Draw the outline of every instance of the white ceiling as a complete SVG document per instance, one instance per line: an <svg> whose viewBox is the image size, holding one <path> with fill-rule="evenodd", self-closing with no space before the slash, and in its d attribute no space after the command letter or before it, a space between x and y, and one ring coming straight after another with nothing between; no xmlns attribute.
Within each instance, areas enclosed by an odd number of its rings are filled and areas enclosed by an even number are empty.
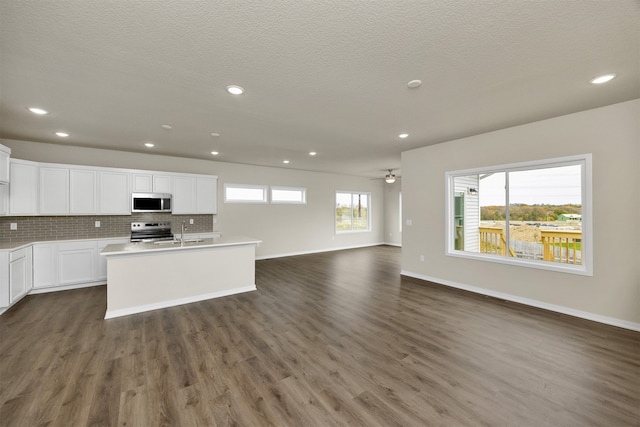
<svg viewBox="0 0 640 427"><path fill-rule="evenodd" d="M277 0L47 1L0 0L0 137L262 165L380 177L390 168L399 168L401 151L640 97L640 2L636 0L553 0L545 1L449 0L413 1ZM588 84L589 78L611 72L619 76L601 87ZM224 87L234 83L247 89L241 97L227 94ZM47 116L35 116L25 109L36 105L51 111ZM420 78L423 86L410 90L406 82ZM59 129L71 134L65 140L54 135ZM411 135L403 141L396 136L404 131ZM157 145L151 150L142 145L150 141ZM162 130L161 124L170 124L173 130ZM215 158L209 153L214 149L221 153Z"/></svg>

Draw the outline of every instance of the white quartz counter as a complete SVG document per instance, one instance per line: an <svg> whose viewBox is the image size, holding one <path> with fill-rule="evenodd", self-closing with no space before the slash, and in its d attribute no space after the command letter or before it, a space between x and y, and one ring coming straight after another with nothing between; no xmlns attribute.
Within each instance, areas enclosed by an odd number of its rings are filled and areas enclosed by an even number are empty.
<svg viewBox="0 0 640 427"><path fill-rule="evenodd" d="M151 242L132 242L121 244L111 244L107 246L102 250L101 255L109 257L112 256L126 256L133 255L137 253L145 253L167 251L179 251L191 249L246 245L251 245L258 246L262 241L246 236L222 236L215 238L210 238L198 239L186 238L184 242L177 240L173 241Z"/></svg>

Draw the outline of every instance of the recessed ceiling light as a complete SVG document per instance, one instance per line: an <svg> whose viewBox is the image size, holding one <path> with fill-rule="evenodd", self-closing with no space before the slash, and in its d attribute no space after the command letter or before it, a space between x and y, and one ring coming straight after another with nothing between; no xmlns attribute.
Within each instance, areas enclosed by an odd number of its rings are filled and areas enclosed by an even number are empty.
<svg viewBox="0 0 640 427"><path fill-rule="evenodd" d="M37 107L31 107L27 109L29 110L29 111L35 114L41 115L45 115L49 112L45 110Z"/></svg>
<svg viewBox="0 0 640 427"><path fill-rule="evenodd" d="M590 80L591 85L592 84L602 84L608 82L616 77L616 73L610 73L612 74L607 74L599 76L596 77Z"/></svg>
<svg viewBox="0 0 640 427"><path fill-rule="evenodd" d="M412 80L408 82L407 86L410 88L415 88L419 87L422 83L421 80Z"/></svg>
<svg viewBox="0 0 640 427"><path fill-rule="evenodd" d="M399 134L398 137L402 139L406 138L410 135L406 133L401 133L403 134Z"/></svg>
<svg viewBox="0 0 640 427"><path fill-rule="evenodd" d="M308 153L310 156L316 156L317 154L317 152L312 151Z"/></svg>
<svg viewBox="0 0 640 427"><path fill-rule="evenodd" d="M218 137L221 135L218 133L214 132L210 134L212 137Z"/></svg>
<svg viewBox="0 0 640 427"><path fill-rule="evenodd" d="M242 87L235 85L229 85L231 86L227 86L226 90L231 94L238 95L240 95L244 93L244 89Z"/></svg>
<svg viewBox="0 0 640 427"><path fill-rule="evenodd" d="M56 132L56 135L60 137L68 137L69 135L68 133L64 132Z"/></svg>
<svg viewBox="0 0 640 427"><path fill-rule="evenodd" d="M291 162L288 160L283 160L284 165L285 164L289 164Z"/></svg>
<svg viewBox="0 0 640 427"><path fill-rule="evenodd" d="M161 127L163 129L167 130L171 130L172 128L172 126L166 124L162 124Z"/></svg>
<svg viewBox="0 0 640 427"><path fill-rule="evenodd" d="M217 151L211 151L211 154L215 156L219 155L219 152Z"/></svg>
<svg viewBox="0 0 640 427"><path fill-rule="evenodd" d="M155 146L155 144L151 143L145 143L144 145L149 148L151 148Z"/></svg>

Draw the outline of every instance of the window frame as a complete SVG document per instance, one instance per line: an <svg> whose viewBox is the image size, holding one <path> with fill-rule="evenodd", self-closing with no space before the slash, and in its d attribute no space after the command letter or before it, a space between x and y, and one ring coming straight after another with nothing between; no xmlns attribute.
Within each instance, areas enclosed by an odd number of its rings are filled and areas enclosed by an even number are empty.
<svg viewBox="0 0 640 427"><path fill-rule="evenodd" d="M290 187L274 186L270 186L270 202L273 204L286 204L307 205L306 194L307 189L300 187ZM273 191L295 191L301 193L301 201L278 200L274 200Z"/></svg>
<svg viewBox="0 0 640 427"><path fill-rule="evenodd" d="M362 191L336 190L334 193L334 203L333 214L334 230L335 234L365 233L372 232L372 192ZM360 230L358 229L353 230L353 220L352 223L352 228L349 230L338 230L338 226L336 218L336 203L338 193L346 194L350 194L353 200L353 194L367 195L368 201L367 229Z"/></svg>
<svg viewBox="0 0 640 427"><path fill-rule="evenodd" d="M268 204L268 191L269 187L265 185L257 185L241 184L225 183L223 186L223 195L224 203L253 204ZM231 199L227 197L227 188L250 189L259 189L263 190L263 198L259 200L253 200Z"/></svg>
<svg viewBox="0 0 640 427"><path fill-rule="evenodd" d="M592 157L591 153L577 155L499 165L445 172L445 252L446 256L470 259L559 272L589 276L593 276L593 226L592 203ZM582 165L581 172L582 232L582 264L578 265L526 259L473 252L467 252L455 249L455 223L454 219L455 205L455 187L454 178L463 176L489 173L510 172L574 165ZM508 192L505 190L505 203L508 203Z"/></svg>

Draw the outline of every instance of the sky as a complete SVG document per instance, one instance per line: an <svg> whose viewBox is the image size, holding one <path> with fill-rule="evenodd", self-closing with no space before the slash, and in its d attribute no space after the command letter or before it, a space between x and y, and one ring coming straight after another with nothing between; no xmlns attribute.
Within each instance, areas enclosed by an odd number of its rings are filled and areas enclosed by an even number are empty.
<svg viewBox="0 0 640 427"><path fill-rule="evenodd" d="M568 204L581 204L581 165L575 165L550 168L509 172L510 204L519 203L532 205L537 204L559 205ZM479 190L480 206L505 206L505 172L494 174L480 180Z"/></svg>

